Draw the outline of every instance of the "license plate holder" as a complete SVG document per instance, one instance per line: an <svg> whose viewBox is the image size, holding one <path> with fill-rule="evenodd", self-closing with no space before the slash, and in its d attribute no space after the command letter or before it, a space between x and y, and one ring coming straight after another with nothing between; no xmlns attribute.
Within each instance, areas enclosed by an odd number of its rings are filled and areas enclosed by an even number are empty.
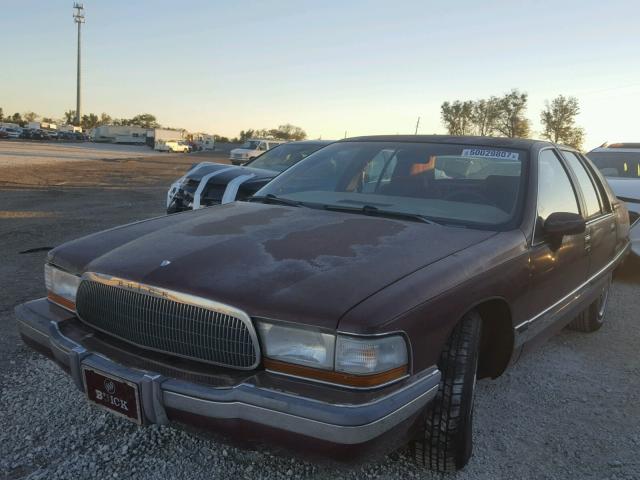
<svg viewBox="0 0 640 480"><path fill-rule="evenodd" d="M139 386L134 382L118 377L114 376L88 366L82 365L82 373L85 389L85 393L89 401L117 415L127 419L139 425L142 425L142 414L141 410Z"/></svg>

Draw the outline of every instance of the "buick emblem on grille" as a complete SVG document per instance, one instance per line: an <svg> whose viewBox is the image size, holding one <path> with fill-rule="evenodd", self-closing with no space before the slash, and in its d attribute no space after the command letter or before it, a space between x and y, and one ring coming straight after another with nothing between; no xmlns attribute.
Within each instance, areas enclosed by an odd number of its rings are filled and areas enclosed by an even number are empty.
<svg viewBox="0 0 640 480"><path fill-rule="evenodd" d="M112 395L115 393L116 388L114 382L109 379L105 379L103 384L106 392Z"/></svg>
<svg viewBox="0 0 640 480"><path fill-rule="evenodd" d="M169 260L163 260L160 264L161 267L164 267L170 264L172 262Z"/></svg>

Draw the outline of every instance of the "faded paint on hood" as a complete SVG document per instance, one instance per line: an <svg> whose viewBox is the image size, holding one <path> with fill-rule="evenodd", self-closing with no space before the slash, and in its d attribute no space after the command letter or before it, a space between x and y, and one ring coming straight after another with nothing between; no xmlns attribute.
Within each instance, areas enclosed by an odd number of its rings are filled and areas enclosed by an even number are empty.
<svg viewBox="0 0 640 480"><path fill-rule="evenodd" d="M92 271L205 297L241 308L250 315L303 323L328 328L335 328L343 314L358 303L402 277L445 257L493 236L493 232L482 231L353 214L265 204L237 202L231 204L159 218L104 232L71 242L55 249L51 255L51 262L74 272ZM162 267L164 259L172 263Z"/></svg>

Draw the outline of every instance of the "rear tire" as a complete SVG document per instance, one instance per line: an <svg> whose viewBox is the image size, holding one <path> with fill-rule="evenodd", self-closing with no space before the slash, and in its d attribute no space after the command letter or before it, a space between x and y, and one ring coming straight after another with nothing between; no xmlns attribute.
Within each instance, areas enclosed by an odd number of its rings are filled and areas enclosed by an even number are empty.
<svg viewBox="0 0 640 480"><path fill-rule="evenodd" d="M600 329L604 323L611 285L611 274L608 275L605 285L602 289L599 297L573 320L567 327L573 330L588 333L594 332Z"/></svg>
<svg viewBox="0 0 640 480"><path fill-rule="evenodd" d="M425 421L417 436L412 443L412 450L414 461L435 471L448 472L462 469L468 462L472 453L472 438L473 406L478 362L481 327L481 317L477 312L473 311L466 314L455 328L448 340L437 364L442 374L438 392L435 399L427 408Z"/></svg>

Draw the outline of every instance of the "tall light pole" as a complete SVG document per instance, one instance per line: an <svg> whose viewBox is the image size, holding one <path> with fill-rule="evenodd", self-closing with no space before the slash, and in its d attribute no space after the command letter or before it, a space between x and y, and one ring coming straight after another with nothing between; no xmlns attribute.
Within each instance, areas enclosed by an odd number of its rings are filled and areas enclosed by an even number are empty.
<svg viewBox="0 0 640 480"><path fill-rule="evenodd" d="M85 23L84 8L82 3L74 3L73 8L76 10L73 15L74 21L77 25L77 88L76 111L76 117L75 122L78 127L80 125L81 111L81 25Z"/></svg>
<svg viewBox="0 0 640 480"><path fill-rule="evenodd" d="M417 120L416 126L415 129L415 133L413 134L417 135L420 122L421 117L419 116Z"/></svg>

